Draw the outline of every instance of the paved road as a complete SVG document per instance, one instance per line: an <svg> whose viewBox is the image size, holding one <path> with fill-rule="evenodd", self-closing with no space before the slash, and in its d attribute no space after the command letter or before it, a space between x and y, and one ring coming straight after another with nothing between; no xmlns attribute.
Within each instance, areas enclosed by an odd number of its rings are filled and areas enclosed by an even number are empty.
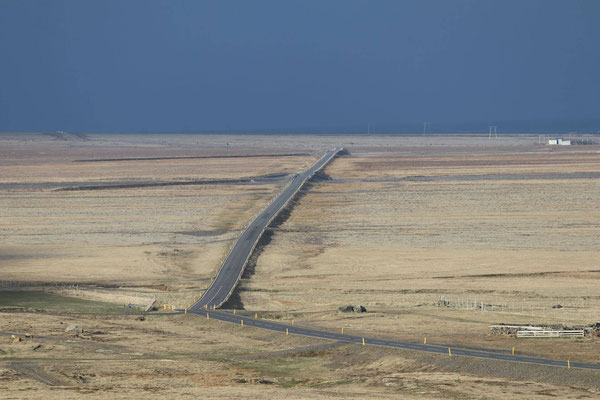
<svg viewBox="0 0 600 400"><path fill-rule="evenodd" d="M288 185L272 203L260 213L256 219L249 225L236 242L211 285L199 300L190 307L191 311L203 309L206 305L209 309L214 306L219 307L228 299L238 282L247 261L263 232L272 220L308 179L317 171L326 165L341 149L337 148L326 152L322 158L307 170L295 176Z"/></svg>
<svg viewBox="0 0 600 400"><path fill-rule="evenodd" d="M349 343L362 344L364 339L359 336L348 335L292 325L288 325L261 319L232 314L231 312L203 310L195 310L191 312L205 319L208 313L210 318L240 325L243 319L245 327L252 327L285 333L287 328L289 334L312 337ZM547 366L567 368L569 363L565 360L557 360L518 355L512 355L510 351L502 351L490 349L471 349L456 347L451 347L451 356L463 356L486 359L542 365ZM443 346L410 342L371 338L364 338L366 345L371 345L395 348L439 354L448 355L448 346ZM581 363L570 361L570 367L575 368L600 371L600 364Z"/></svg>
<svg viewBox="0 0 600 400"><path fill-rule="evenodd" d="M279 332L305 336L350 343L363 344L362 337L284 324L237 315L228 312L209 310L214 306L218 307L225 302L233 291L242 273L246 263L256 244L265 229L271 221L306 181L317 171L329 162L341 149L335 149L325 153L323 157L309 169L295 176L290 183L282 192L248 227L238 239L221 268L217 277L201 298L187 311L205 318L207 314L213 319L236 324L240 324L244 320L244 326L259 328ZM567 368L567 361L548 359L517 355L490 349L470 349L457 347L451 349L452 356L463 356L496 360L534 364ZM364 338L365 344L448 355L448 346L443 346L410 342L371 338ZM600 371L600 364L595 364L571 362L569 367Z"/></svg>

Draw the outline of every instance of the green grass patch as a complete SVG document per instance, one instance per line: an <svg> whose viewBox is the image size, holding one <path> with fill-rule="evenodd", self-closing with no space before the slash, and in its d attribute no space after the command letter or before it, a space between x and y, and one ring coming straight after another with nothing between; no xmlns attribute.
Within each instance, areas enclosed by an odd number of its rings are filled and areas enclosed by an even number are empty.
<svg viewBox="0 0 600 400"><path fill-rule="evenodd" d="M0 307L19 307L57 312L105 313L114 313L128 311L122 306L110 303L82 299L55 294L42 291L0 291Z"/></svg>
<svg viewBox="0 0 600 400"><path fill-rule="evenodd" d="M308 381L308 379L295 379L291 378L293 379L281 379L276 382L280 387L288 388L292 388L299 385L305 385Z"/></svg>
<svg viewBox="0 0 600 400"><path fill-rule="evenodd" d="M315 382L310 379L318 375L322 367L322 360L315 357L292 357L274 358L254 360L241 360L232 358L214 357L202 359L224 364L225 368L230 367L242 368L254 372L260 377L268 380L281 387L292 388L297 386L316 387L331 387L353 383L356 380L339 380Z"/></svg>
<svg viewBox="0 0 600 400"><path fill-rule="evenodd" d="M341 385L345 385L354 383L356 380L347 379L345 380L327 381L310 383L306 386L315 388L322 387L331 387Z"/></svg>
<svg viewBox="0 0 600 400"><path fill-rule="evenodd" d="M296 377L309 369L319 363L310 358L296 357L292 357L290 358L279 358L250 361L239 361L235 363L238 366L251 369L262 375L268 376L274 378L288 378Z"/></svg>

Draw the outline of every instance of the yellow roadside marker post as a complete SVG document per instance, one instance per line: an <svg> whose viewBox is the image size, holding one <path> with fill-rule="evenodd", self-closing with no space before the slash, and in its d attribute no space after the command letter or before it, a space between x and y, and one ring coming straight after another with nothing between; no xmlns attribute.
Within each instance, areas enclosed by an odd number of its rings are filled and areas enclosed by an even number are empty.
<svg viewBox="0 0 600 400"><path fill-rule="evenodd" d="M208 312L206 315L207 320L208 319L210 319L209 314Z"/></svg>
<svg viewBox="0 0 600 400"><path fill-rule="evenodd" d="M289 331L287 327L286 330L286 335L289 335Z"/></svg>
<svg viewBox="0 0 600 400"><path fill-rule="evenodd" d="M204 309L207 309L208 306L206 305L204 305Z"/></svg>
<svg viewBox="0 0 600 400"><path fill-rule="evenodd" d="M448 354L450 358L451 356L451 350L452 349L448 348Z"/></svg>
<svg viewBox="0 0 600 400"><path fill-rule="evenodd" d="M513 347L512 350L512 355L516 354L515 353L515 347Z"/></svg>
<svg viewBox="0 0 600 400"><path fill-rule="evenodd" d="M424 342L422 343L427 344L427 339L425 336L424 341Z"/></svg>
<svg viewBox="0 0 600 400"><path fill-rule="evenodd" d="M572 368L570 366L570 360L568 360L568 369Z"/></svg>
<svg viewBox="0 0 600 400"><path fill-rule="evenodd" d="M294 320L292 320L291 323L291 325L294 325Z"/></svg>
<svg viewBox="0 0 600 400"><path fill-rule="evenodd" d="M365 346L365 339L363 336L362 341L362 345Z"/></svg>
<svg viewBox="0 0 600 400"><path fill-rule="evenodd" d="M184 314L187 314L187 307L184 311Z"/></svg>
<svg viewBox="0 0 600 400"><path fill-rule="evenodd" d="M244 322L242 319L241 321L241 325L243 328L244 324Z"/></svg>
<svg viewBox="0 0 600 400"><path fill-rule="evenodd" d="M234 315L236 315L236 309L234 309L233 312Z"/></svg>
<svg viewBox="0 0 600 400"><path fill-rule="evenodd" d="M163 310L166 310L167 309L166 306L167 308L166 304L163 304Z"/></svg>
<svg viewBox="0 0 600 400"><path fill-rule="evenodd" d="M255 317L253 318L257 319L258 318L257 313L255 313Z"/></svg>
<svg viewBox="0 0 600 400"><path fill-rule="evenodd" d="M344 329L342 326L341 331L342 336L344 333Z"/></svg>

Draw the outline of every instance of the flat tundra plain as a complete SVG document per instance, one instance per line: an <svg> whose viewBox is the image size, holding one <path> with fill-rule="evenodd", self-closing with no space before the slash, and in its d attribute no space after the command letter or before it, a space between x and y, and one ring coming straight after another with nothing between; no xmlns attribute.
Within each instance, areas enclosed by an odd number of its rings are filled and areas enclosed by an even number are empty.
<svg viewBox="0 0 600 400"><path fill-rule="evenodd" d="M237 327L190 316L147 315L142 322L135 315L66 314L56 305L24 302L23 293L57 294L77 302L69 306L114 309L129 303L144 305L150 301L183 307L201 296L238 234L283 188L291 175L310 166L326 148L343 145L350 153L334 160L324 171L328 178L311 183L284 223L276 227L243 278L233 304L243 312L353 334L495 349L566 360L600 362L598 338L526 340L490 335L487 326L498 323L565 324L570 326L600 322L600 147L538 145L538 136L518 135L489 139L485 136L134 135L2 134L0 139L0 302L4 341L0 346L0 388L13 397L47 396L66 397L88 393L109 397L181 395L314 398L345 397L463 398L500 398L509 393L535 399L557 394L566 398L595 398L600 389L597 373L342 345ZM75 346L64 331L65 324L78 324L86 328ZM363 304L369 312L358 314L339 313L338 306ZM9 334L31 332L34 340L11 343Z"/></svg>

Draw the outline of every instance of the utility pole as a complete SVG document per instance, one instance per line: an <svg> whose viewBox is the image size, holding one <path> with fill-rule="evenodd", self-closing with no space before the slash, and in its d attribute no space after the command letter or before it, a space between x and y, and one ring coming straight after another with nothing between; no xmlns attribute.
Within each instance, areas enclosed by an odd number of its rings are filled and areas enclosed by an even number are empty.
<svg viewBox="0 0 600 400"><path fill-rule="evenodd" d="M424 122L423 131L423 135L424 135L429 131L431 131L431 122Z"/></svg>

